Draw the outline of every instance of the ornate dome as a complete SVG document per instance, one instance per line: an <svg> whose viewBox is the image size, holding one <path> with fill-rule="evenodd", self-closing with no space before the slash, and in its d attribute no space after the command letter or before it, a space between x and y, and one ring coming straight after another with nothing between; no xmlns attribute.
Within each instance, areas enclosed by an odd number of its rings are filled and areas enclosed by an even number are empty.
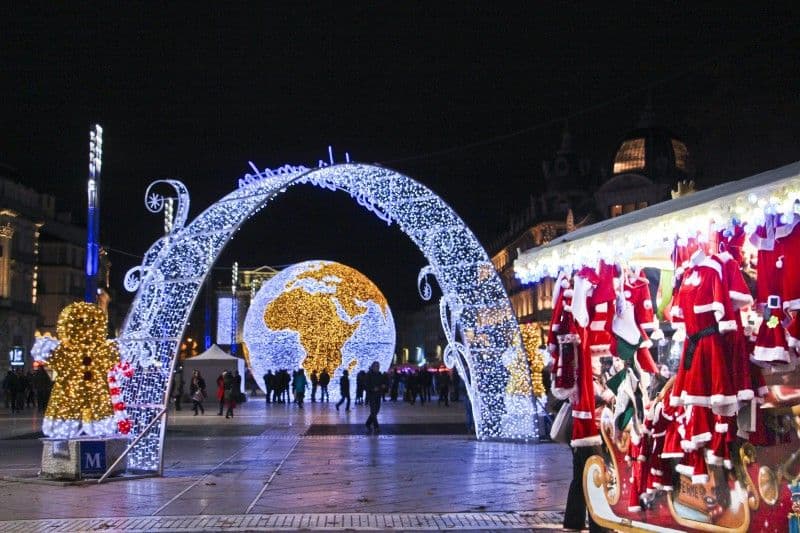
<svg viewBox="0 0 800 533"><path fill-rule="evenodd" d="M638 127L627 134L619 144L613 160L612 173L616 175L627 173L643 174L656 182L671 184L679 180L693 178L694 172L688 149L684 141L665 128L652 125L653 111L648 107L643 114Z"/></svg>

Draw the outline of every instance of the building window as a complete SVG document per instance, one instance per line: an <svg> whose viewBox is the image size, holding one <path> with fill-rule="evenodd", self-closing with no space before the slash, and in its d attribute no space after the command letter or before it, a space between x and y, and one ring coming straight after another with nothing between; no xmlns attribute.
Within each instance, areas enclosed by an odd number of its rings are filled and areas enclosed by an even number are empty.
<svg viewBox="0 0 800 533"><path fill-rule="evenodd" d="M610 207L610 218L613 218L621 215L622 213L623 206L620 204L615 204Z"/></svg>
<svg viewBox="0 0 800 533"><path fill-rule="evenodd" d="M637 210L639 209L643 209L647 207L648 207L648 202L639 202L637 205Z"/></svg>
<svg viewBox="0 0 800 533"><path fill-rule="evenodd" d="M632 170L645 168L645 138L639 138L625 141L623 142L614 159L613 172L616 174Z"/></svg>
<svg viewBox="0 0 800 533"><path fill-rule="evenodd" d="M672 139L671 142L674 154L675 162L675 166L684 172L688 172L688 150L685 144L675 139Z"/></svg>

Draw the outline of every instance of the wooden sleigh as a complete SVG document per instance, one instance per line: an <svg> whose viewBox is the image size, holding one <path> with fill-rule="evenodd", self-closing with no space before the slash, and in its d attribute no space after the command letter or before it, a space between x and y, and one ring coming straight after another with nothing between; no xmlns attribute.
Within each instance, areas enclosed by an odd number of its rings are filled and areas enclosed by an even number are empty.
<svg viewBox="0 0 800 533"><path fill-rule="evenodd" d="M585 465L583 477L584 492L588 508L594 520L603 527L626 532L666 532L690 530L726 533L800 531L800 405L792 408L773 408L770 414L783 422L786 429L783 443L759 448L746 442L735 450L733 470L726 470L719 466L709 466L709 482L693 485L686 476L673 472L673 491L660 491L650 494L637 513L628 510L632 468L625 459L630 441L627 430L615 435L612 417L608 411L601 419L600 427L604 445L601 454L592 456Z"/></svg>

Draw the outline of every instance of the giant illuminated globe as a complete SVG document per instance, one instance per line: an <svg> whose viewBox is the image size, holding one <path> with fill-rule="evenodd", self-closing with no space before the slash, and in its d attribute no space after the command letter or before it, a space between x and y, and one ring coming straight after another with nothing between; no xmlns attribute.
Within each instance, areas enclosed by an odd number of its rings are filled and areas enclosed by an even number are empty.
<svg viewBox="0 0 800 533"><path fill-rule="evenodd" d="M250 366L258 385L265 391L264 374L268 371L304 369L308 378L314 370L319 375L326 368L331 376L329 388L331 399L339 397L339 379L344 369L348 369L351 377L351 397L355 392L355 376L358 371L367 370L373 361L379 361L382 370L386 370L392 361L395 345L395 326L386 298L372 281L355 269L339 263L314 259L290 266L266 282L257 293L248 310L244 326L243 335Z"/></svg>

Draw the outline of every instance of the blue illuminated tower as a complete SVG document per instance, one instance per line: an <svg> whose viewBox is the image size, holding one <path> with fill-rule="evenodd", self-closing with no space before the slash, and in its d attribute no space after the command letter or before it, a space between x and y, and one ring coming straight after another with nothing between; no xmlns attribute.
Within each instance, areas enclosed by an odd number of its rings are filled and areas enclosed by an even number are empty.
<svg viewBox="0 0 800 533"><path fill-rule="evenodd" d="M231 344L230 353L235 356L237 353L237 340L238 318L238 305L237 296L238 274L238 262L234 262L232 269L232 284L231 289L232 293L231 316L232 325L231 326Z"/></svg>
<svg viewBox="0 0 800 533"><path fill-rule="evenodd" d="M102 138L103 130L100 125L95 124L94 129L90 131L89 176L87 188L88 199L86 265L85 301L94 304L97 300L97 295L99 263L99 228L100 224L99 213L99 190L102 161Z"/></svg>

